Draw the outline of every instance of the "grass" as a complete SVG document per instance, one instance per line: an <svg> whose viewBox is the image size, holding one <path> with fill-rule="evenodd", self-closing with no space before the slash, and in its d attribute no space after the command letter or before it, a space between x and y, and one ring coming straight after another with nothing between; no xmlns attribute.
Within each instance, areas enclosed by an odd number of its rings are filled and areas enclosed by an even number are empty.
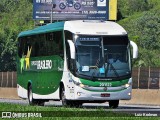
<svg viewBox="0 0 160 120"><path fill-rule="evenodd" d="M41 120L45 118L45 119L50 120L54 119L55 120L59 120L63 119L68 120L82 120L80 119L87 120L91 120L89 119L96 120L106 120L106 118L109 118L111 120L120 119L129 120L127 119L134 120L147 120L151 119L151 117L134 117L134 115L132 114L123 113L113 112L112 109L106 110L102 108L98 108L93 110L84 108L78 108L54 107L47 107L37 106L21 105L5 103L0 103L0 119L2 114L1 112L7 112L5 111L19 113L25 115L23 114L27 114L28 117L28 113L40 113L42 116L42 118L34 118L32 117L28 118L24 118L22 119L30 120L34 120L36 119ZM153 117L152 116L152 120L158 120L158 117ZM23 118L18 118L21 119Z"/></svg>

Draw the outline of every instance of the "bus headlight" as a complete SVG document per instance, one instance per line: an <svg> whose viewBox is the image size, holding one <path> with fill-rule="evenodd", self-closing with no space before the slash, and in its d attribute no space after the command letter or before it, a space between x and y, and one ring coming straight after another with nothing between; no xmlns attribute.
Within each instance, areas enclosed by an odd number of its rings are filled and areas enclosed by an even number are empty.
<svg viewBox="0 0 160 120"><path fill-rule="evenodd" d="M88 88L88 86L81 83L80 82L79 87L84 88Z"/></svg>
<svg viewBox="0 0 160 120"><path fill-rule="evenodd" d="M82 88L87 88L88 86L78 82L74 81L74 84Z"/></svg>
<svg viewBox="0 0 160 120"><path fill-rule="evenodd" d="M85 88L85 85L80 83L79 86L83 88L84 86Z"/></svg>
<svg viewBox="0 0 160 120"><path fill-rule="evenodd" d="M127 83L126 85L125 83L125 88L127 88L131 86L131 83Z"/></svg>
<svg viewBox="0 0 160 120"><path fill-rule="evenodd" d="M76 93L78 94L76 95L81 96L81 93L79 92Z"/></svg>
<svg viewBox="0 0 160 120"><path fill-rule="evenodd" d="M125 84L125 88L128 88L130 85L129 84Z"/></svg>

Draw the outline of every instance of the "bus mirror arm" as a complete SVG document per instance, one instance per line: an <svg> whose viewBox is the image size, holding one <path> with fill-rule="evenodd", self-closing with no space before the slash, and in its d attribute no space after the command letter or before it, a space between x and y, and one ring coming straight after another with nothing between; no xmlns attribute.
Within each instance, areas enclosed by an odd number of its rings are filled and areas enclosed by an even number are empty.
<svg viewBox="0 0 160 120"><path fill-rule="evenodd" d="M138 58L138 47L136 43L132 41L130 41L130 45L132 46L133 50L133 57L134 59Z"/></svg>
<svg viewBox="0 0 160 120"><path fill-rule="evenodd" d="M70 55L71 59L75 59L75 46L72 40L67 40L69 44L70 48L70 54L71 56Z"/></svg>

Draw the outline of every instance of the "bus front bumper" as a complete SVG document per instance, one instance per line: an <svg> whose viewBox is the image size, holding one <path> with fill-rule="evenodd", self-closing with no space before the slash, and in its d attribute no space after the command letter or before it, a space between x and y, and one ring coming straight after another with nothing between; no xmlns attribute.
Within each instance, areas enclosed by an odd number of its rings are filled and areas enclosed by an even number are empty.
<svg viewBox="0 0 160 120"><path fill-rule="evenodd" d="M131 92L132 88L131 86L127 88L121 90L111 91L90 91L82 88L78 86L74 86L76 87L74 92L75 96L75 98L73 99L78 100L94 100L92 101L97 100L107 100L105 101L110 100L130 100L131 98Z"/></svg>

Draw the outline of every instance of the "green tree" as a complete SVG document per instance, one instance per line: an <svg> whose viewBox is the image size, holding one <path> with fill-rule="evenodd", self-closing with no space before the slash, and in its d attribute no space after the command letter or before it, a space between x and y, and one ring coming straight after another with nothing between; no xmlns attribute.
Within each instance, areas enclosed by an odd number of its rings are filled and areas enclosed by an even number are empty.
<svg viewBox="0 0 160 120"><path fill-rule="evenodd" d="M136 20L134 25L135 25L137 33L140 35L142 35L142 37L140 37L139 43L141 47L151 50L157 50L159 49L160 51L160 11L158 10L153 10L155 11L147 12L142 16Z"/></svg>
<svg viewBox="0 0 160 120"><path fill-rule="evenodd" d="M158 6L150 10L144 12L140 12L133 15L118 22L125 27L129 34L129 38L137 43L139 48L139 59L137 60L135 65L137 66L141 64L141 66L160 66L160 52L159 54L160 48L160 16L159 5L156 5Z"/></svg>
<svg viewBox="0 0 160 120"><path fill-rule="evenodd" d="M28 0L1 0L0 5L5 6L2 10L1 8L0 17L1 17L0 22L0 71L16 70L16 63L17 45L17 36L21 31L33 28L32 11L32 3Z"/></svg>
<svg viewBox="0 0 160 120"><path fill-rule="evenodd" d="M126 17L132 15L136 12L140 12L149 10L149 9L153 8L153 4L151 0L118 0L118 8L120 9L121 13L123 16L124 17Z"/></svg>

